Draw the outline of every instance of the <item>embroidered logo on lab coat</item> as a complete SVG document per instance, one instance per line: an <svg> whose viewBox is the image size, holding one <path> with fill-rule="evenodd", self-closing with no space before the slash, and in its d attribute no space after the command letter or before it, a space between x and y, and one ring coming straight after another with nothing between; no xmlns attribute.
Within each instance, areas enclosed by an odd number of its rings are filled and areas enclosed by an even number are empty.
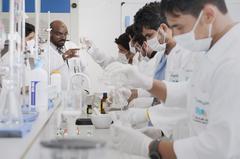
<svg viewBox="0 0 240 159"><path fill-rule="evenodd" d="M207 110L206 110L209 104L209 102L204 102L200 100L195 98L196 106L194 112L193 120L196 122L203 124L208 124L208 115Z"/></svg>

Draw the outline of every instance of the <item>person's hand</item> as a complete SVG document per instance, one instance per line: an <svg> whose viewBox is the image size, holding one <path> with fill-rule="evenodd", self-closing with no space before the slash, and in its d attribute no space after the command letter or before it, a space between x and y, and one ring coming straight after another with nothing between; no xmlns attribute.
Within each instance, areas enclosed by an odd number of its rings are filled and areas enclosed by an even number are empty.
<svg viewBox="0 0 240 159"><path fill-rule="evenodd" d="M88 50L93 46L94 46L94 42L93 44L92 40L89 39L85 37L80 39L80 43L84 44L85 46Z"/></svg>
<svg viewBox="0 0 240 159"><path fill-rule="evenodd" d="M163 44L164 43L169 43L173 41L174 41L173 34L172 30L165 24L161 24L159 29L158 30L158 37L159 43Z"/></svg>
<svg viewBox="0 0 240 159"><path fill-rule="evenodd" d="M140 51L143 56L149 56L155 51L150 47L149 46L146 41L145 41L141 47L138 47L138 51L139 49Z"/></svg>
<svg viewBox="0 0 240 159"><path fill-rule="evenodd" d="M111 106L111 107L120 108L122 109L123 108L128 105L128 102L127 101L131 94L131 93L130 89L124 88L116 89L115 87L114 89L110 91L109 96L110 94L110 99L109 99Z"/></svg>
<svg viewBox="0 0 240 159"><path fill-rule="evenodd" d="M132 93L130 89L126 88L121 88L118 90L127 101L130 97L131 95L131 93Z"/></svg>
<svg viewBox="0 0 240 159"><path fill-rule="evenodd" d="M141 132L147 136L153 139L159 139L163 137L163 135L162 130L154 127L147 127L145 128L139 129L140 133Z"/></svg>
<svg viewBox="0 0 240 159"><path fill-rule="evenodd" d="M115 83L122 84L120 85L124 87L137 88L142 88L146 90L150 90L152 88L153 84L153 78L149 77L148 77L140 72L136 66L133 66L128 64L124 64L117 62L115 62L106 67L105 71L105 75L108 76L111 80L113 84Z"/></svg>
<svg viewBox="0 0 240 159"><path fill-rule="evenodd" d="M136 89L132 89L131 92L131 94L128 99L128 103L132 103L130 102L132 101L138 97L138 90Z"/></svg>
<svg viewBox="0 0 240 159"><path fill-rule="evenodd" d="M77 52L79 49L77 48L75 49L70 49L66 51L63 55L63 59L65 60L70 59L74 57L78 57Z"/></svg>
<svg viewBox="0 0 240 159"><path fill-rule="evenodd" d="M111 128L111 132L112 144L113 148L114 148L123 152L140 156L144 156L147 157L148 155L149 150L148 148L152 140L152 139L146 136L140 132L131 128L127 127L120 126L116 125L112 125Z"/></svg>
<svg viewBox="0 0 240 159"><path fill-rule="evenodd" d="M159 29L158 32L158 37L159 43L164 44L162 43L166 43L167 45L167 52L170 52L172 48L174 48L176 44L176 43L173 37L173 33L171 29L165 24L161 24Z"/></svg>
<svg viewBox="0 0 240 159"><path fill-rule="evenodd" d="M130 64L133 64L133 59L135 55L136 54L134 54L130 52L128 53L127 54L128 63Z"/></svg>
<svg viewBox="0 0 240 159"><path fill-rule="evenodd" d="M149 121L148 112L148 110L147 109L135 108L131 108L126 111L122 112L120 116L120 120L123 122L126 122L130 123L131 126L135 126L139 124L145 123L145 122Z"/></svg>
<svg viewBox="0 0 240 159"><path fill-rule="evenodd" d="M131 90L127 88L121 88L117 90L119 91L118 92L122 93L121 94L127 101L129 103L133 100L138 97L138 90L136 89L131 89Z"/></svg>

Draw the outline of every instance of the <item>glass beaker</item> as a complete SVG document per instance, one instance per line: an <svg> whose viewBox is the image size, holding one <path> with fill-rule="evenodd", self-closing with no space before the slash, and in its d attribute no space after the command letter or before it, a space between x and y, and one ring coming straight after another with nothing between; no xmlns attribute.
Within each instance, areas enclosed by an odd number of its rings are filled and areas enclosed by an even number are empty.
<svg viewBox="0 0 240 159"><path fill-rule="evenodd" d="M5 125L3 126L12 126L21 124L22 120L21 113L21 109L19 95L20 97L20 91L15 82L11 80L4 79L2 85L3 83L3 86L0 97L0 123L3 124Z"/></svg>

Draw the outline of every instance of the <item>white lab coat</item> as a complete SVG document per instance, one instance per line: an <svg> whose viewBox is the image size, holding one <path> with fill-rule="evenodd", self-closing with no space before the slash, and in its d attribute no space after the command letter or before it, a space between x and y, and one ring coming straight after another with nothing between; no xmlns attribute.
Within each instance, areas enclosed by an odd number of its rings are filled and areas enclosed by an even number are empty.
<svg viewBox="0 0 240 159"><path fill-rule="evenodd" d="M181 47L180 45L176 45L171 51L169 55L167 57L167 64L165 74L165 80L174 82L185 81L189 79L193 71L196 57L194 53ZM150 107L154 98L151 95L148 91L142 89L138 89L139 98L133 100L130 104L133 107L138 107L142 108L145 107ZM157 67L163 55L163 52L159 52L153 59L151 63L152 68L152 71L146 70L149 72L151 72L150 76L153 77L155 70ZM152 113L150 114L154 114L156 113ZM143 72L142 69L141 72Z"/></svg>
<svg viewBox="0 0 240 159"><path fill-rule="evenodd" d="M101 67L104 69L105 68L110 64L119 60L117 56L115 57L107 54L103 52L99 49L94 46L92 46L87 52L91 55L92 59ZM139 69L144 74L148 76L153 77L157 59L158 59L157 55L153 58L148 61L149 62L143 61L138 62L140 54L139 56L140 53L136 53L133 59L133 64L131 65L136 65ZM133 106L138 105L138 106L143 108L144 107L151 105L153 98L150 93L145 90L141 89L139 89L139 97L144 97L140 99L140 98L134 100L131 104ZM104 90L109 91L108 89L102 87L105 87L104 84L101 84L101 81L97 81L100 83L97 87L101 86L101 88L97 88L100 90Z"/></svg>
<svg viewBox="0 0 240 159"><path fill-rule="evenodd" d="M50 49L52 53L50 58L55 60L51 60L51 71L55 70L60 68L60 70L62 77L62 89L66 89L68 85L68 79L74 72L74 65L76 65L76 61L78 63L80 67L79 71L87 75L90 79L91 84L90 89L91 92L98 92L100 86L99 83L99 78L102 74L103 71L88 53L84 50L80 50L79 57L80 58L73 58L68 61L69 63L69 69L67 65L63 60L62 57L57 51L56 48L52 43ZM65 43L65 50L67 50L73 48L80 48L75 44L69 41ZM44 67L47 71L48 69L48 60L47 54L44 54L43 58L45 59L45 63ZM48 44L44 44L43 47L45 51L46 53L48 49Z"/></svg>
<svg viewBox="0 0 240 159"><path fill-rule="evenodd" d="M138 68L140 71L141 72L145 75L151 77L155 76L154 75L154 71L156 67L156 62L158 61L159 55L161 53L157 53L152 59L149 59L149 61L143 61L145 60L140 61L137 63L136 64ZM141 53L136 53L135 57L136 56L140 56L139 54Z"/></svg>
<svg viewBox="0 0 240 159"><path fill-rule="evenodd" d="M188 137L189 135L187 119L187 112L185 106L179 106L179 103L175 103L177 104L170 107L163 104L157 105L148 109L150 121L151 121L154 127L157 127L161 129L167 137L173 137L173 139L176 139ZM199 53L193 52L190 51L185 49L178 45L176 45L171 52L167 57L168 58L165 76L166 76L166 81L174 82L187 81L191 76L193 72L197 59Z"/></svg>
<svg viewBox="0 0 240 159"><path fill-rule="evenodd" d="M193 52L186 49L177 44L172 50L168 56L167 57L167 63L165 76L165 80L173 82L186 81L190 78L193 72L196 61L196 52Z"/></svg>
<svg viewBox="0 0 240 159"><path fill-rule="evenodd" d="M115 57L107 54L101 51L97 48L93 46L88 50L88 52L92 57L95 61L97 63L103 68L105 68L110 64L113 62L118 61L118 57L117 56ZM156 56L148 61L149 62L144 61L140 61L139 63L138 59L140 55L139 54L141 53L136 53L133 59L133 64L131 65L136 65L143 74L147 75L152 77L154 74L155 67L157 58L156 57L158 56Z"/></svg>
<svg viewBox="0 0 240 159"><path fill-rule="evenodd" d="M90 54L97 64L98 64L103 68L107 67L110 63L117 61L117 57L114 57L105 53L101 51L97 48L93 46L88 50L89 55Z"/></svg>
<svg viewBox="0 0 240 159"><path fill-rule="evenodd" d="M240 92L240 87L239 83L240 79L240 64L239 66L240 56L239 52L240 48L240 24L237 24L226 34L205 54L200 58L190 82L187 84L180 83L176 84L165 82L167 86L167 94L166 105L174 105L177 103L181 103L179 106L187 105L190 128L190 133L191 137L184 139L178 140L174 142L174 150L178 159L201 159L205 158L212 159L231 159L240 158L240 153L239 149L240 145L240 122L239 118L240 106L240 100L239 96Z"/></svg>
<svg viewBox="0 0 240 159"><path fill-rule="evenodd" d="M55 45L51 43L50 46L50 69L49 71L48 64L49 60L48 53L48 44L46 43L47 44L43 44L42 48L44 49L44 52L42 56L41 57L43 61L44 65L44 69L51 72L55 70L59 70L61 74L62 80L62 89L65 90L66 90L68 86L68 82L70 75L74 73L74 66L76 63L79 64L80 68L80 72L84 72L87 66L87 62L84 58L82 53L79 54L80 57L78 58L73 58L68 60L68 64L63 60L62 55L59 54ZM67 41L64 46L63 52L68 51L66 50L72 49L79 48L77 45L72 42L68 41Z"/></svg>
<svg viewBox="0 0 240 159"><path fill-rule="evenodd" d="M136 64L140 72L141 72L145 75L151 77L155 76L154 75L155 70L157 66L158 62L163 54L164 53L158 52L153 58L146 62L147 61L141 61L137 63ZM139 88L137 89L138 93L138 98L135 99L131 102L129 104L130 107L141 108L146 108L150 107L153 101L153 98L151 94L147 91L143 89ZM138 53L134 56L139 56Z"/></svg>

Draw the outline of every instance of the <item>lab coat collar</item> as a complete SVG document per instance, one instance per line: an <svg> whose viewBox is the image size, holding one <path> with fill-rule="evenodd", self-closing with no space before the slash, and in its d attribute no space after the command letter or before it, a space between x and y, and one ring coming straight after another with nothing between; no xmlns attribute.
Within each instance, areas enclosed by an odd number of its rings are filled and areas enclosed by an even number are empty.
<svg viewBox="0 0 240 159"><path fill-rule="evenodd" d="M224 56L228 56L228 50L232 48L228 48L233 44L240 41L240 23L239 23L234 26L220 39L219 40L207 53L207 57L213 62L218 61L218 59Z"/></svg>
<svg viewBox="0 0 240 159"><path fill-rule="evenodd" d="M183 47L180 46L182 45L176 44L177 45L173 48L172 49L168 55L170 57L175 55L173 54L178 54L182 51L180 50L183 50Z"/></svg>
<svg viewBox="0 0 240 159"><path fill-rule="evenodd" d="M56 44L55 46L51 41L50 45L54 50L58 51ZM65 44L62 48L63 51L65 48Z"/></svg>
<svg viewBox="0 0 240 159"><path fill-rule="evenodd" d="M56 45L55 45L51 42L50 41L50 45L54 50L58 50L57 49Z"/></svg>

